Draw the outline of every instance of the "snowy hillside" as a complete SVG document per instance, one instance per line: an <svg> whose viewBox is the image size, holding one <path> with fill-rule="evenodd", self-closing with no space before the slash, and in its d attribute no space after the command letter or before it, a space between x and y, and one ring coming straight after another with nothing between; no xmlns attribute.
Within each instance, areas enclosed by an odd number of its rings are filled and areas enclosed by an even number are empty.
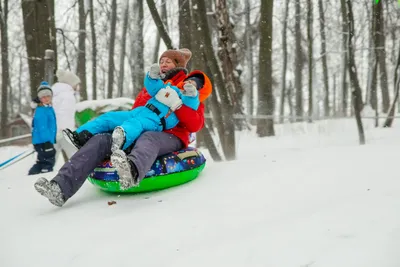
<svg viewBox="0 0 400 267"><path fill-rule="evenodd" d="M89 182L62 208L55 207L33 190L33 182L40 176L26 176L27 171L34 161L33 156L0 172L0 266L15 267L27 266L31 267L146 266L202 267L206 266L297 267L353 267L400 266L397 249L400 244L400 186L398 156L400 149L400 126L393 129L374 129L370 120L366 131L367 145L359 147L354 120L333 120L312 124L287 125L276 129L279 137L259 139L252 133L241 133L238 138L239 160L214 164L210 158L205 169L198 179L185 185L156 193L126 196L111 195L97 190ZM27 148L0 147L0 162L18 153ZM116 205L108 206L107 201L116 200ZM52 177L53 173L44 176Z"/></svg>

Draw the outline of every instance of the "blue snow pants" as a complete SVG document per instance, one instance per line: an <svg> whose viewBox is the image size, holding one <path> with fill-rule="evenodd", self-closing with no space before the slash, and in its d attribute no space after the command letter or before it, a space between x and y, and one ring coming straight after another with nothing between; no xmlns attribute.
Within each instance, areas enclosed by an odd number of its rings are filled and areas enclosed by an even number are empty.
<svg viewBox="0 0 400 267"><path fill-rule="evenodd" d="M142 133L146 131L153 131L160 132L164 130L173 128L178 124L179 120L173 112L166 118L165 117L168 112L168 108L154 99L151 99L146 106L136 107L135 109L128 111L114 111L103 114L93 120L86 123L78 128L75 132L79 133L86 130L93 134L112 132L118 125L124 129L126 139L122 149L124 150L131 146ZM157 108L158 105L161 108Z"/></svg>

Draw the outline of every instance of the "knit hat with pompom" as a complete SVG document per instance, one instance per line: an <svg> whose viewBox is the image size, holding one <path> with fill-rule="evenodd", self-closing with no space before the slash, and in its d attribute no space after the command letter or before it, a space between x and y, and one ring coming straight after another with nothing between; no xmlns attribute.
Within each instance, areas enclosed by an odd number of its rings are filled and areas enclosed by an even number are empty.
<svg viewBox="0 0 400 267"><path fill-rule="evenodd" d="M40 85L37 90L37 95L39 99L45 96L52 96L53 93L51 88L47 81L42 81Z"/></svg>

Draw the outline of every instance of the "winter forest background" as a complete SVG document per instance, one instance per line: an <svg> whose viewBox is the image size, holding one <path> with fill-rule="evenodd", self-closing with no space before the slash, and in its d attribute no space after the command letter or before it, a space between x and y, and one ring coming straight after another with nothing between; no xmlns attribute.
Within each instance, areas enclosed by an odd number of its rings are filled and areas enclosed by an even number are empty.
<svg viewBox="0 0 400 267"><path fill-rule="evenodd" d="M387 117L386 121L375 126L389 127L398 111L397 96L400 80L400 3L396 0L324 0L171 0L167 1L141 0L20 0L0 0L1 60L1 134L4 138L7 123L20 112L28 114L32 111L29 105L39 83L44 79L44 53L47 48L56 51L56 68L72 70L78 74L82 81L79 101L123 97L134 98L143 85L144 74L152 63L157 62L162 51L168 48L190 48L194 54L188 68L204 70L212 80L214 90L212 97L207 100L207 125L197 136L197 146L206 146L215 160L235 158L235 131L255 128L259 137L275 135L274 125L284 123L312 122L319 119L354 117L358 127L360 144L365 142L362 117Z"/></svg>

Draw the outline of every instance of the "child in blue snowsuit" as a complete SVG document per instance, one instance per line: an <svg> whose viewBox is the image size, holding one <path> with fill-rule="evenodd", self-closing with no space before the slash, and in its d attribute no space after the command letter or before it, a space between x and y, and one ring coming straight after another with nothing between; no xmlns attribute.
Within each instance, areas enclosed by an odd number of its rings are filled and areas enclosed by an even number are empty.
<svg viewBox="0 0 400 267"><path fill-rule="evenodd" d="M154 64L146 75L144 81L144 85L147 91L152 97L145 106L138 107L129 111L120 111L108 112L81 126L76 131L78 134L83 131L88 131L93 135L107 132L111 132L118 129L123 131L124 137L122 144L122 150L126 149L133 144L140 135L145 131L161 131L173 128L177 125L179 121L175 113L171 111L169 107L158 101L154 96L163 88L171 88L177 92L183 104L197 111L200 102L198 93L194 96L185 95L176 87L169 84L164 84L159 74L160 73L158 64ZM112 150L121 149L120 144L114 145ZM113 141L115 144L115 139L113 136Z"/></svg>
<svg viewBox="0 0 400 267"><path fill-rule="evenodd" d="M55 164L55 156L56 152L54 146L57 129L55 112L51 104L52 96L52 92L51 88L47 82L42 82L37 91L37 97L32 104L35 109L32 124L32 143L37 154L37 159L35 164L31 168L27 174L30 175L48 172L52 171Z"/></svg>

